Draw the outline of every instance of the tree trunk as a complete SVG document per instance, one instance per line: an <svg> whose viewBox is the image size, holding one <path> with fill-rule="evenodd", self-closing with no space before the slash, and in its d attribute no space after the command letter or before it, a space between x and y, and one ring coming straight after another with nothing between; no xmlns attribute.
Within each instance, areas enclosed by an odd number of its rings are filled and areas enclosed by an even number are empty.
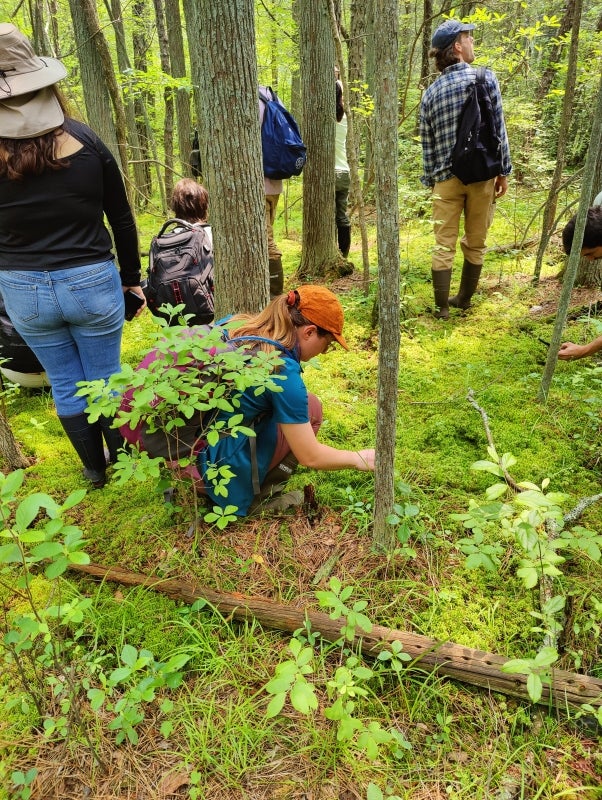
<svg viewBox="0 0 602 800"><path fill-rule="evenodd" d="M140 208L144 206L144 202L140 199L145 197L147 186L146 170L140 145L136 120L134 101L126 93L126 99L124 103L127 127L127 139L130 152L130 161L133 165L134 185L134 200L136 207ZM119 70L122 76L129 75L131 68L127 47L121 4L121 0L110 0L109 10L115 34L117 59Z"/></svg>
<svg viewBox="0 0 602 800"><path fill-rule="evenodd" d="M599 82L598 95L592 125L590 143L584 167L584 175L572 246L566 269L556 318L538 396L538 401L546 401L557 361L558 351L561 343L572 290L579 261L586 221L587 210L593 195L593 184L598 153L599 143L602 138L602 76Z"/></svg>
<svg viewBox="0 0 602 800"><path fill-rule="evenodd" d="M3 412L0 410L0 457L11 470L25 468L30 465L30 461L23 455L11 429L8 420Z"/></svg>
<svg viewBox="0 0 602 800"><path fill-rule="evenodd" d="M335 137L334 46L329 16L329 0L299 0L300 30L300 51L304 120L304 140L307 147L307 162L305 167L303 184L305 201L303 205L302 256L298 274L301 279L309 280L335 274L342 260L335 242Z"/></svg>
<svg viewBox="0 0 602 800"><path fill-rule="evenodd" d="M183 78L187 75L186 68L179 0L165 0L165 4L171 73L173 78ZM190 177L192 173L190 161L192 124L190 110L190 96L187 88L178 88L175 94L175 107L177 123L177 132L180 166L182 175Z"/></svg>
<svg viewBox="0 0 602 800"><path fill-rule="evenodd" d="M214 246L215 282L215 317L242 312L257 313L269 300L269 281L264 189L259 121L257 68L253 0L232 0L216 3L211 0L189 0L185 4L189 41L199 39L191 60L198 73L192 77L195 84L198 78L200 101L197 106L203 171L209 193Z"/></svg>
<svg viewBox="0 0 602 800"><path fill-rule="evenodd" d="M590 260L582 257L580 260L574 285L579 287L602 288L602 259ZM589 199L588 205L591 206L594 198L602 188L602 140L598 140L597 145L597 149L596 166L594 171L593 184ZM596 147L596 142L590 139L590 147Z"/></svg>
<svg viewBox="0 0 602 800"><path fill-rule="evenodd" d="M89 19L86 13L86 4L77 0L69 0L71 14L79 64L84 98L89 125L95 131L119 162L120 156L116 130L112 114L111 100L104 81L98 78L103 75L103 66L99 50L94 43L95 30L89 26Z"/></svg>
<svg viewBox="0 0 602 800"><path fill-rule="evenodd" d="M166 198L170 198L174 183L173 177L174 167L173 137L174 129L174 93L171 86L166 85L163 92L164 102L163 139L164 185ZM157 36L159 47L161 70L166 77L171 74L168 37L165 21L164 5L163 0L154 0L155 17L157 29Z"/></svg>
<svg viewBox="0 0 602 800"><path fill-rule="evenodd" d="M377 394L376 449L374 524L373 541L380 550L389 551L393 549L395 529L386 521L394 506L394 459L395 455L400 331L399 208L397 182L398 144L398 0L375 0L375 35L379 45L379 67L375 88L374 141L374 162L376 195L380 331Z"/></svg>
<svg viewBox="0 0 602 800"><path fill-rule="evenodd" d="M575 0L575 6L566 80L564 91L561 121L557 137L557 143L556 164L549 191L542 222L541 240L536 259L533 281L537 283L540 277L544 254L549 240L556 212L557 194L561 182L565 159L566 147L573 106L577 71L579 30L582 6L582 0Z"/></svg>
<svg viewBox="0 0 602 800"><path fill-rule="evenodd" d="M141 200L140 204L143 208L148 204L153 190L152 182L151 159L152 132L148 123L147 109L153 102L152 94L144 91L135 93L134 105L140 151L140 161L144 170L145 178L141 186ZM135 71L146 72L148 67L146 54L150 44L146 35L147 19L146 0L135 0L132 10L136 25L132 33L133 54ZM163 191L163 184L157 171L158 179L161 191ZM163 204L165 212L165 200L163 196Z"/></svg>

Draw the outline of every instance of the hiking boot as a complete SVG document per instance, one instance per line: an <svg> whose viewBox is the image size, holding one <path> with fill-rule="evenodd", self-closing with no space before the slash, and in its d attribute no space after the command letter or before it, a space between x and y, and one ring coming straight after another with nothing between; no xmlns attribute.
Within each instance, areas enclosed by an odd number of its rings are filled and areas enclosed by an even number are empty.
<svg viewBox="0 0 602 800"><path fill-rule="evenodd" d="M270 300L282 294L284 285L284 278L281 256L269 259L269 274L270 282L269 286L270 294Z"/></svg>
<svg viewBox="0 0 602 800"><path fill-rule="evenodd" d="M275 495L260 506L260 511L281 512L286 511L292 508L300 507L304 501L304 492L297 490L295 490L280 494Z"/></svg>

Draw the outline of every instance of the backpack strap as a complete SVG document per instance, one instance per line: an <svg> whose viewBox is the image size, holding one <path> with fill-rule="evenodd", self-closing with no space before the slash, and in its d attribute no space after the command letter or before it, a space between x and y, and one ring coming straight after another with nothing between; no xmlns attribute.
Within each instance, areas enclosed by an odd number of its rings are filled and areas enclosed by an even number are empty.
<svg viewBox="0 0 602 800"><path fill-rule="evenodd" d="M169 218L163 225L157 236L158 237L162 236L166 232L169 227L173 226L182 227L189 230L193 230L195 228L195 224L186 221L178 218Z"/></svg>
<svg viewBox="0 0 602 800"><path fill-rule="evenodd" d="M486 67L480 66L476 68L476 82L485 85L486 81Z"/></svg>

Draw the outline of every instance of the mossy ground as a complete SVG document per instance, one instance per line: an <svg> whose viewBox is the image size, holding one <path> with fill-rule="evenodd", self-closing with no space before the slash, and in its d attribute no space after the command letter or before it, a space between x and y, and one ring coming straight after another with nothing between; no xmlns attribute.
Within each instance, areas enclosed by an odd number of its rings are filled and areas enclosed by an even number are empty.
<svg viewBox="0 0 602 800"><path fill-rule="evenodd" d="M153 485L136 482L89 492L72 517L86 533L91 560L162 578L190 579L218 590L268 597L298 606L315 605L315 573L337 552L331 574L355 586L355 597L369 600L368 612L373 622L513 657L533 655L541 638L531 632L540 597L519 582L511 554L496 573L469 572L453 543L466 532L450 515L466 510L470 498L481 499L492 478L470 466L486 456L487 443L482 418L466 400L469 389L487 414L498 453L511 452L517 459L512 476L569 493L568 511L580 498L598 493L601 479L599 425L600 385L592 363L560 363L546 404L535 401L552 328L560 255L552 246L541 285L532 287L533 252L519 248L520 231L532 214L529 198L515 197L499 202L489 246L517 244L510 252L491 252L472 309L443 323L430 316L430 228L425 221L404 224L401 231L403 297L396 460L397 477L409 486L421 513L412 541L416 558L382 558L371 547L372 476L351 471L318 473L300 469L292 483L314 486L318 511L241 521L221 532L202 524L190 533L194 501L189 487L181 484L171 505ZM411 669L398 680L384 677L358 705L358 714L401 730L413 748L400 761L370 760L336 739L332 725L323 715L324 687L341 653L317 654L316 681L321 697L321 710L307 719L287 705L282 717L266 719L267 696L261 691L282 656L287 638L253 623L239 624L204 611L195 615L160 594L70 577L73 586L94 599L86 640L90 647L114 654L126 642L164 659L181 646L193 654L185 687L174 694L176 729L168 741L159 734L155 708L142 725L139 745L114 746L103 719L90 716L90 730L108 770L101 772L75 734L67 745L43 741L29 714L9 713L0 724L5 760L3 782L8 786L10 769L40 768L33 797L187 797L191 768L199 771L199 798L363 799L369 780L407 800L518 798L601 798L602 763L596 729L584 730L567 716ZM351 352L333 351L305 369L307 387L322 398L325 416L320 439L336 446L356 449L372 445L375 437L378 334L369 329L377 273L373 267L370 291L365 297L358 272L334 284L346 309L346 332ZM10 423L25 452L36 458L27 472L27 491L45 491L58 499L84 484L76 457L63 434L48 395L22 393L9 408ZM560 666L599 674L602 583L601 566L582 556L564 563L560 589L569 599ZM276 224L288 283L293 283L300 250L298 220ZM122 358L135 365L146 348L153 322L147 317L126 325ZM600 531L602 504L594 504L585 511L580 524ZM566 337L585 342L591 334L584 322L570 322ZM18 691L8 672L1 687L5 698ZM581 306L599 293L576 292L573 305ZM144 220L143 250L156 226ZM357 268L362 264L356 240L350 255ZM10 590L1 593L6 609L13 607Z"/></svg>

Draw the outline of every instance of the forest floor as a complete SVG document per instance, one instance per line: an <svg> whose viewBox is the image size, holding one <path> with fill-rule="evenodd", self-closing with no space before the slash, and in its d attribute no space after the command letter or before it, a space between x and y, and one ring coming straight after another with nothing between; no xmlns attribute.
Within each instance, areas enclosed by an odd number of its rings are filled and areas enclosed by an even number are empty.
<svg viewBox="0 0 602 800"><path fill-rule="evenodd" d="M601 733L592 714L538 705L428 673L415 663L400 671L362 659L349 644L330 645L303 631L303 646L313 645L309 677L319 703L306 715L287 698L280 715L268 716L266 686L281 663L293 661L289 635L176 602L156 592L71 575L57 587L36 571L32 593L40 605L60 596L86 598L91 604L83 620L68 627L61 641L73 639L80 659L69 667L82 682L72 698L84 722L64 736L44 733L27 692L49 690L20 684L9 660L0 689L7 710L0 724L3 796L22 797L14 780L36 768L31 788L33 800L165 800L172 798L236 800L444 800L592 800L602 797ZM562 286L549 274L534 288L526 270L509 259L487 269L471 310L442 324L427 313L431 292L423 257L410 256L402 328L396 479L403 522L394 551L384 555L374 549L372 539L373 480L365 474L299 472L290 483L312 501L289 512L242 520L221 531L197 519L196 499L188 485L178 484L173 502L165 503L162 486L112 480L102 492L90 492L68 515L84 532L91 561L165 579L187 581L219 591L274 600L298 608L320 608L316 592L334 592L330 579L340 580L373 623L516 658L532 658L541 650L544 623L539 585L528 589L517 574L525 555L500 522L483 526L486 542L502 547L495 570L469 570L459 541L470 533L455 516L483 500L495 476L470 468L488 455L483 422L465 400L469 388L488 414L498 452L515 455L512 476L565 495L563 513L600 489L600 370L595 362L559 364L547 405L534 400ZM378 332L368 327L375 286L366 299L358 271L332 285L345 305L350 353L330 352L305 370L306 382L323 400L326 413L320 438L334 446L356 448L374 443ZM551 592L565 601L558 644L559 668L601 678L602 570L593 550L567 552ZM26 489L61 498L83 486L77 462L62 434L48 394L22 392L10 405L11 426L34 463L26 472ZM180 688L159 688L156 699L141 704L135 737L116 745L115 710L108 702L94 712L85 691L122 663L118 654L126 644L164 663L176 654L189 656ZM574 289L567 338L590 339L601 291ZM151 339L153 325L147 318L127 326L123 359L135 365ZM345 680L357 729L348 736L330 710ZM578 522L595 539L602 526L602 508L594 503ZM7 623L20 604L5 576L1 591ZM66 713L59 700L46 699L46 720ZM133 705L134 683L122 685L120 695Z"/></svg>

